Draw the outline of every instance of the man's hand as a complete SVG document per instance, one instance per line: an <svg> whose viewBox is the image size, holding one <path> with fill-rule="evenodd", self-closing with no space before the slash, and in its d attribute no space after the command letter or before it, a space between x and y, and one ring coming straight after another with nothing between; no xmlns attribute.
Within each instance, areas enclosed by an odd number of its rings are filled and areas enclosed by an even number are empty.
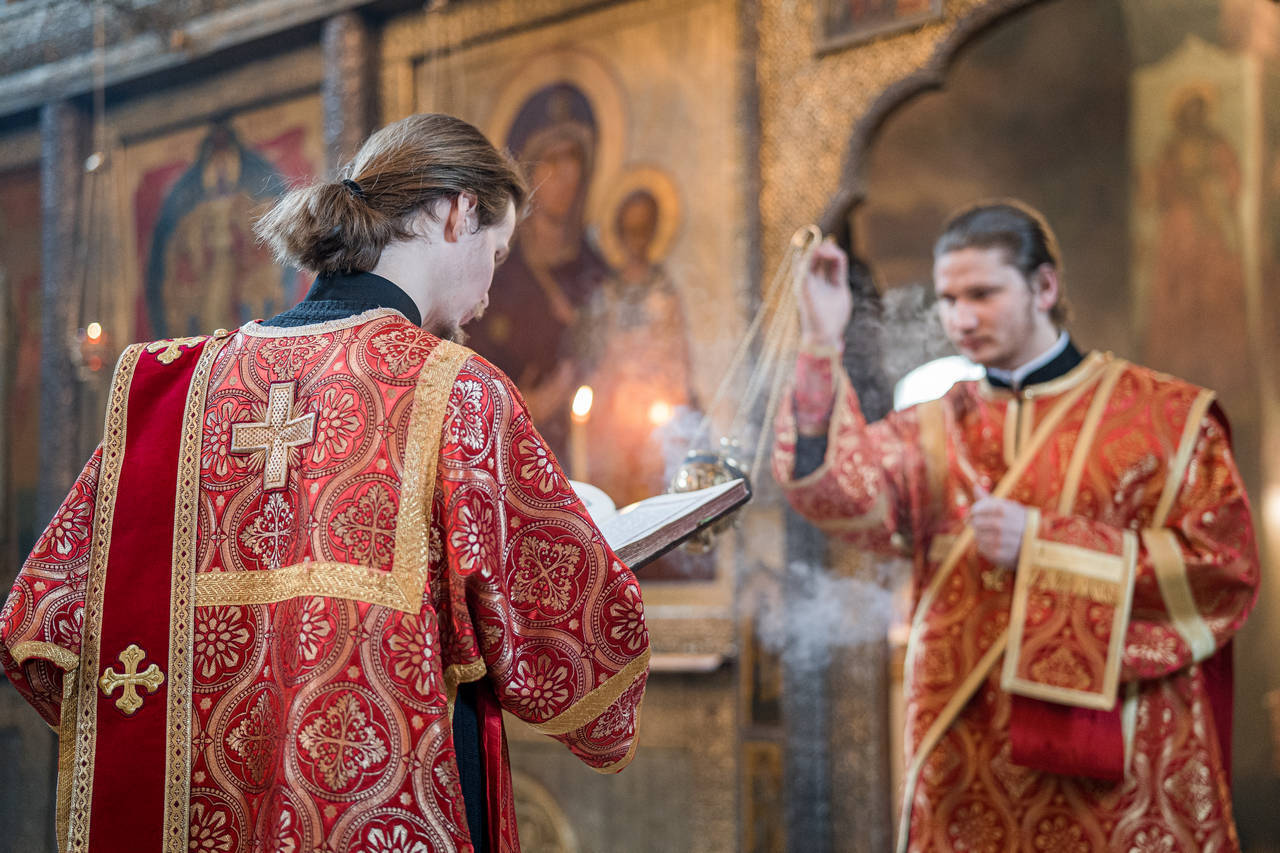
<svg viewBox="0 0 1280 853"><path fill-rule="evenodd" d="M992 497L980 486L975 489L976 500L970 511L970 520L975 532L975 543L980 554L999 567L1012 570L1017 566L1027 515L1027 508L1016 502Z"/></svg>
<svg viewBox="0 0 1280 853"><path fill-rule="evenodd" d="M796 277L797 283L802 345L811 348L840 348L852 313L852 294L848 284L848 259L844 251L828 238L818 245L809 257L804 274Z"/></svg>

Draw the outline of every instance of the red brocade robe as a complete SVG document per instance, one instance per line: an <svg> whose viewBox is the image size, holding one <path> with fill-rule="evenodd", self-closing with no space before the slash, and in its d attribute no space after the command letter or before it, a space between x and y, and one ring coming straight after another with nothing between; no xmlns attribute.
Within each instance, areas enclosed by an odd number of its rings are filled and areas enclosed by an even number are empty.
<svg viewBox="0 0 1280 853"><path fill-rule="evenodd" d="M73 851L470 851L451 727L456 686L484 678L479 707L489 850L518 851L501 708L554 737L597 771L620 770L633 756L638 709L647 676L648 639L637 580L608 548L528 417L519 394L502 373L463 347L439 340L386 309L294 329L248 324L236 333L135 345L122 354L109 397L104 439L24 566L0 615L0 661L16 687L60 733L59 814L61 847Z"/></svg>
<svg viewBox="0 0 1280 853"><path fill-rule="evenodd" d="M940 400L918 405L867 426L846 376L834 358L801 355L794 398L789 394L777 424L774 472L797 510L825 530L862 548L912 556L915 605L905 664L906 762L899 851L1219 851L1239 849L1229 797L1230 641L1256 600L1259 564L1246 495L1232 457L1227 429L1206 390L1096 352L1066 375L1013 393L982 382L960 382ZM977 487L1030 507L1017 568L1004 571L977 554L966 518ZM797 421L818 422L831 411L825 459L818 471L793 479Z"/></svg>

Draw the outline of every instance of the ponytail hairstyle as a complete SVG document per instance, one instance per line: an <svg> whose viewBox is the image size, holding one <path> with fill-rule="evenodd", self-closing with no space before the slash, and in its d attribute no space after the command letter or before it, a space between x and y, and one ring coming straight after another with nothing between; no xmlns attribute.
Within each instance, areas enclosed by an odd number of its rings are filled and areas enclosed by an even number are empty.
<svg viewBox="0 0 1280 853"><path fill-rule="evenodd" d="M1004 250L1007 263L1019 270L1029 284L1041 265L1049 264L1059 273L1059 296L1049 313L1050 320L1060 329L1070 320L1071 310L1063 291L1061 258L1056 236L1041 213L1023 202L1012 198L977 203L951 216L934 246L934 260L944 254L968 248L984 249L997 248Z"/></svg>
<svg viewBox="0 0 1280 853"><path fill-rule="evenodd" d="M417 114L386 126L369 137L338 180L319 182L287 192L254 226L259 239L270 248L279 263L323 275L369 271L376 266L385 247L394 241L413 238L412 223L420 212L436 219L435 202L466 192L476 195L477 228L491 227L504 219L509 202L520 212L528 199L528 189L519 169L508 154L499 151L472 125L445 114Z"/></svg>

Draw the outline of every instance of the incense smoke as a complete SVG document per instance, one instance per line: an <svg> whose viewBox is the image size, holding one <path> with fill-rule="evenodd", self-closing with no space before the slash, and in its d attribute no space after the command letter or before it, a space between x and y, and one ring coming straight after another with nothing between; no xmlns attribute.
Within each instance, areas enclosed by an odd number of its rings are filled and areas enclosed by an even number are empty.
<svg viewBox="0 0 1280 853"><path fill-rule="evenodd" d="M896 384L908 372L930 361L956 353L945 335L936 306L936 298L930 285L917 283L892 288L886 291L881 298L883 309L883 339L885 343L881 360L885 376L891 385Z"/></svg>
<svg viewBox="0 0 1280 853"><path fill-rule="evenodd" d="M788 666L806 671L819 671L828 664L833 650L885 642L895 611L895 588L910 569L902 560L880 560L871 563L866 577L837 577L822 566L810 563L793 562L788 565L784 582L785 590L780 598L759 600L756 615L756 633L762 647L781 654Z"/></svg>

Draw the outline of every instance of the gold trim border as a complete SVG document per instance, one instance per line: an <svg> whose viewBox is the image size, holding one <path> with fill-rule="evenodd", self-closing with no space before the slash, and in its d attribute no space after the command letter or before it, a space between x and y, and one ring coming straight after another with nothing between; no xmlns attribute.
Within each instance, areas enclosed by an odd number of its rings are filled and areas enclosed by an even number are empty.
<svg viewBox="0 0 1280 853"><path fill-rule="evenodd" d="M1036 398L1027 397L1019 407L1017 434L1015 450L1015 457L1022 444L1029 441L1033 434L1037 405Z"/></svg>
<svg viewBox="0 0 1280 853"><path fill-rule="evenodd" d="M238 330L248 337L265 338L285 338L320 335L343 330L385 317L393 316L408 320L402 313L394 309L385 307L370 310L357 315L323 322L298 326L282 327L266 326L257 321L251 321L242 325Z"/></svg>
<svg viewBox="0 0 1280 853"><path fill-rule="evenodd" d="M1008 469L1012 467L1016 460L1016 455L1018 440L1019 418L1022 402L1018 397L1014 396L1009 402L1006 408L1002 434L1003 438L1003 458Z"/></svg>
<svg viewBox="0 0 1280 853"><path fill-rule="evenodd" d="M591 767L596 772L602 774L616 774L629 765L634 758L638 747L639 739L641 714L644 697L642 693L641 701L637 704L633 720L633 728L631 744L626 754L616 762L600 767Z"/></svg>
<svg viewBox="0 0 1280 853"><path fill-rule="evenodd" d="M946 451L946 406L941 398L920 403L917 408L920 442L929 496L936 510L941 514L946 494L946 481L948 470Z"/></svg>
<svg viewBox="0 0 1280 853"><path fill-rule="evenodd" d="M1032 572L1035 562L1037 538L1040 530L1041 512L1035 508L1029 508L1023 530L1021 551L1014 575L1015 581L1011 604L1009 626L1004 633L1013 651L1005 656L1001 679L1001 688L1007 691L1015 676L1017 663L1019 657L1018 650L1022 637L1025 623L1029 588L1032 581Z"/></svg>
<svg viewBox="0 0 1280 853"><path fill-rule="evenodd" d="M1119 380L1127 365L1123 360L1116 359L1108 368L1090 405L1078 436L1060 496L1058 507L1059 514L1070 514L1075 504L1084 467L1099 429L1101 418Z"/></svg>
<svg viewBox="0 0 1280 853"><path fill-rule="evenodd" d="M446 696L451 704L456 697L456 692L459 685L476 681L484 677L487 672L487 664L482 660L477 660L470 663L450 665L443 674Z"/></svg>
<svg viewBox="0 0 1280 853"><path fill-rule="evenodd" d="M1210 629L1198 611L1187 576L1185 562L1174 531L1164 528L1142 530L1142 538L1152 562L1158 584L1174 628L1191 649L1193 660L1197 662L1205 660L1215 652L1217 643Z"/></svg>
<svg viewBox="0 0 1280 853"><path fill-rule="evenodd" d="M126 438L128 393L144 344L135 344L126 348L118 360L105 413L101 464L87 585L79 674L77 681L78 698L74 726L74 758L69 796L66 850L78 853L88 850L90 806L92 799L96 746L97 672L99 667L101 632L105 587L105 575Z"/></svg>
<svg viewBox="0 0 1280 853"><path fill-rule="evenodd" d="M368 602L405 610L401 594L390 573L359 564L323 561L304 561L268 571L205 572L196 576L195 583L196 607L224 605L241 606L276 603L300 596L327 596ZM422 604L419 598L412 612L416 613Z"/></svg>
<svg viewBox="0 0 1280 853"><path fill-rule="evenodd" d="M538 732L549 735L561 735L577 730L595 719L612 705L648 667L651 651L647 649L628 664L565 711L544 722L528 724Z"/></svg>
<svg viewBox="0 0 1280 853"><path fill-rule="evenodd" d="M1196 439L1200 431L1201 423L1214 399L1215 393L1203 388L1191 406L1184 426L1177 453L1167 472L1165 486L1150 525L1153 529L1163 527L1176 497L1179 492L1193 453Z"/></svg>
<svg viewBox="0 0 1280 853"><path fill-rule="evenodd" d="M191 723L193 675L193 652L196 556L200 486L200 461L203 433L202 427L209 381L213 364L229 338L209 338L206 343L189 381L178 458L171 559L171 589L168 664L164 846L166 853L188 853L191 764Z"/></svg>
<svg viewBox="0 0 1280 853"><path fill-rule="evenodd" d="M447 667L443 674L443 678L447 703L448 719L452 720L458 687L460 684L474 682L485 676L487 672L487 666L484 660L480 659L466 664L453 664Z"/></svg>
<svg viewBox="0 0 1280 853"><path fill-rule="evenodd" d="M57 849L63 850L68 841L68 834L71 804L71 788L74 772L76 748L76 719L77 715L76 698L78 690L79 668L74 668L64 673L63 695L58 736L58 774L56 786L56 815L55 828Z"/></svg>
<svg viewBox="0 0 1280 853"><path fill-rule="evenodd" d="M1111 554L1069 544L1035 539L1026 541L1030 542L1031 559L1034 567L1063 571L1093 579L1116 583L1124 582L1125 557L1121 554Z"/></svg>
<svg viewBox="0 0 1280 853"><path fill-rule="evenodd" d="M441 438L448 413L448 403L458 374L464 365L474 354L472 349L441 339L421 369L415 388L414 410L411 415L405 453L405 468L401 483L401 499L394 550L393 574L398 582L405 612L419 612L428 579L430 524Z"/></svg>
<svg viewBox="0 0 1280 853"><path fill-rule="evenodd" d="M1102 683L1098 691L1085 691L1042 684L1017 675L1028 596L1033 581L1032 574L1039 548L1024 546L1018 569L1009 629L1011 651L1006 655L1000 687L1010 693L1076 707L1109 711L1115 708L1118 696L1119 678L1125 638L1130 617L1138 554L1138 537L1133 531L1124 531L1122 555L1106 555L1106 566L1095 557L1084 572L1060 565L1051 567L1056 571L1105 580L1121 585L1121 594L1114 608L1113 622ZM1023 541L1038 544L1039 513L1033 510L1033 518L1029 518Z"/></svg>
<svg viewBox="0 0 1280 853"><path fill-rule="evenodd" d="M25 641L13 646L9 651L15 662L20 665L33 658L37 658L49 661L65 672L73 671L78 667L79 655L53 643L41 641Z"/></svg>

